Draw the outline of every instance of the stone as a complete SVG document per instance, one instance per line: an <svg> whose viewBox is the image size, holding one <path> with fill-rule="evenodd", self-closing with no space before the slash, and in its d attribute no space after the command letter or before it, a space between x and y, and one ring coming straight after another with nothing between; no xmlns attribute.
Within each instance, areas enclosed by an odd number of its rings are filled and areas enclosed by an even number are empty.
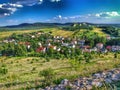
<svg viewBox="0 0 120 90"><path fill-rule="evenodd" d="M100 73L99 73L92 75L96 78L101 78L102 77Z"/></svg>
<svg viewBox="0 0 120 90"><path fill-rule="evenodd" d="M113 74L112 76L112 80L115 81L116 81L120 80L120 74Z"/></svg>
<svg viewBox="0 0 120 90"><path fill-rule="evenodd" d="M69 84L69 80L65 79L61 81L61 84L65 85L65 86Z"/></svg>
<svg viewBox="0 0 120 90"><path fill-rule="evenodd" d="M50 87L46 87L45 90L51 90L51 88Z"/></svg>
<svg viewBox="0 0 120 90"><path fill-rule="evenodd" d="M113 82L112 81L112 80L108 78L103 81L106 81L104 82L108 84Z"/></svg>
<svg viewBox="0 0 120 90"><path fill-rule="evenodd" d="M92 88L92 86L91 85L87 85L86 88L87 90L91 90Z"/></svg>
<svg viewBox="0 0 120 90"><path fill-rule="evenodd" d="M43 90L66 90L66 87L71 87L72 90L92 90L93 85L94 86L96 87L100 87L104 84L101 82L104 82L108 84L112 83L114 81L119 81L120 79L120 69L114 69L112 70L103 72L94 74L93 76L88 78L86 77L81 78L77 79L72 83L69 82L69 80L65 79L60 82L62 83L54 87L47 87ZM33 90L35 89L30 89ZM41 88L40 90L42 90Z"/></svg>
<svg viewBox="0 0 120 90"><path fill-rule="evenodd" d="M92 81L92 86L101 87L102 85L103 84L99 81L97 80L99 79L96 79Z"/></svg>
<svg viewBox="0 0 120 90"><path fill-rule="evenodd" d="M53 88L55 89L53 90L62 90L57 86Z"/></svg>
<svg viewBox="0 0 120 90"><path fill-rule="evenodd" d="M77 80L75 83L76 86L80 86L81 82L80 80Z"/></svg>

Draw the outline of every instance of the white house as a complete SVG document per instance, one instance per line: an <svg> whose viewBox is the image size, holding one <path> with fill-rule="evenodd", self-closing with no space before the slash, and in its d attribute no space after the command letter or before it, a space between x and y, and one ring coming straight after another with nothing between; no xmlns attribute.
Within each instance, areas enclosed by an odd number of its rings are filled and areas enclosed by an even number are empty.
<svg viewBox="0 0 120 90"><path fill-rule="evenodd" d="M120 46L116 45L113 45L112 48L113 53L115 51L120 51Z"/></svg>

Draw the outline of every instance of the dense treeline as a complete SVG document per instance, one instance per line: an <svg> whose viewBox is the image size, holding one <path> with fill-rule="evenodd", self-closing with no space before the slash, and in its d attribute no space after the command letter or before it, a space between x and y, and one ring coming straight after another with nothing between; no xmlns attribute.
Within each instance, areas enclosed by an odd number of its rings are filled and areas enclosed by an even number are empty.
<svg viewBox="0 0 120 90"><path fill-rule="evenodd" d="M115 28L117 27L108 26L110 27L104 27L103 30L104 32L111 35L111 36L120 37L120 28Z"/></svg>
<svg viewBox="0 0 120 90"><path fill-rule="evenodd" d="M89 25L85 23L80 23L82 24L74 24L70 26L64 27L62 28L65 30L73 31L82 29L93 30L94 26L93 25Z"/></svg>

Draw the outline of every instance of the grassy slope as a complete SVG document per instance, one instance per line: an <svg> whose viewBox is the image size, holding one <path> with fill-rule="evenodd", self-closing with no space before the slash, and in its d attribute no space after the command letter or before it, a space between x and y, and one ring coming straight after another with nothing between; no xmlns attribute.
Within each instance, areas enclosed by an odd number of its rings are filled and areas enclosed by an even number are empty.
<svg viewBox="0 0 120 90"><path fill-rule="evenodd" d="M27 33L39 31L50 32L51 31L53 36L54 34L55 36L59 35L65 37L72 36L74 34L74 30L73 32L71 31L60 30L57 28L44 28L44 29L30 30L24 30L10 31L4 31L0 32L0 39L7 37L8 37L14 33L19 34ZM99 33L97 34L101 36L105 36L107 35L103 32L102 32L100 28L94 28L94 30L92 30L90 34L94 32ZM81 34L86 30L80 30L79 34Z"/></svg>
<svg viewBox="0 0 120 90"><path fill-rule="evenodd" d="M102 31L103 30L99 28L95 28L92 32L96 32L97 33L101 36L106 36L107 34Z"/></svg>
<svg viewBox="0 0 120 90"><path fill-rule="evenodd" d="M19 34L27 33L39 31L40 30L27 30L21 31L23 30L19 30L15 31L4 31L0 32L0 39L7 37L8 37L14 33Z"/></svg>
<svg viewBox="0 0 120 90"><path fill-rule="evenodd" d="M60 30L56 28L44 28L44 29L30 30L24 30L10 31L4 31L0 32L0 39L2 39L8 37L14 33L18 34L29 33L39 31L50 32L51 31L53 36L54 34L55 36L60 35L65 37L69 36L73 34L73 32L69 31Z"/></svg>
<svg viewBox="0 0 120 90"><path fill-rule="evenodd" d="M60 36L66 37L70 36L75 32L69 31L61 30L57 28L46 28L44 29L39 30L41 31L48 32L52 32L52 35L57 36L57 35Z"/></svg>
<svg viewBox="0 0 120 90"><path fill-rule="evenodd" d="M26 58L24 57L10 57L12 58L5 57L1 57L0 60L0 65L6 64L5 65L7 66L8 70L8 74L4 75L5 76L0 76L0 86L8 83L13 83L15 82L22 83L18 86L14 86L14 85L11 87L12 89L13 90L13 88L16 89L24 87L28 86L27 85L27 83L25 84L22 82L29 82L34 81L30 85L34 86L36 80L40 80L43 78L38 76L39 72L45 69L50 68L54 69L54 70L57 74L56 73L57 78L63 77L66 78L73 79L73 76L87 76L91 74L96 72L101 71L108 69L111 69L117 66L119 66L120 62L119 60L120 58L120 53L118 59L114 59L113 56L115 56L111 53L109 53L109 54L105 56L106 55L101 55L101 57L95 56L94 54L93 58L94 57L90 64L85 64L84 62L78 66L77 70L74 69L67 59L63 60L50 60L50 62L46 62L45 59L41 58L31 57ZM0 90L3 89L8 89L4 86L0 87ZM35 70L32 69L35 68Z"/></svg>
<svg viewBox="0 0 120 90"><path fill-rule="evenodd" d="M100 28L94 28L94 29L90 31L90 32L85 35L89 36L93 36L95 32L97 35L98 33L98 37L99 36L102 37L100 36L104 37L108 35L101 31L103 30ZM78 31L74 31L76 32L72 35L75 36L84 36L84 32L88 31L86 29L82 29Z"/></svg>
<svg viewBox="0 0 120 90"><path fill-rule="evenodd" d="M55 28L49 28L51 29L45 28L47 29L43 29L40 31L50 32L51 30L52 34L52 35L56 36L59 35L64 37L68 37L71 36L69 37L73 36L76 31L70 31L62 30ZM106 36L107 34L101 31L103 30L100 28L94 28L94 29L89 32L91 33L87 33L90 35L94 33L94 32L98 34L100 36ZM85 33L86 29L81 29L81 31L80 29L78 33L77 31L77 34L82 35L84 31Z"/></svg>

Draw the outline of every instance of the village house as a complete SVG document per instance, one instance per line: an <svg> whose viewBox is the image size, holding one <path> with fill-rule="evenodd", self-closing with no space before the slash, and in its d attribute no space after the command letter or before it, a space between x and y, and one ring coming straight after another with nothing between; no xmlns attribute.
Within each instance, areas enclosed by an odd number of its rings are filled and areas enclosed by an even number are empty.
<svg viewBox="0 0 120 90"><path fill-rule="evenodd" d="M44 32L40 31L35 34L39 35L44 34Z"/></svg>
<svg viewBox="0 0 120 90"><path fill-rule="evenodd" d="M47 46L51 46L51 43L48 43Z"/></svg>
<svg viewBox="0 0 120 90"><path fill-rule="evenodd" d="M9 43L9 41L7 40L3 40L3 43Z"/></svg>
<svg viewBox="0 0 120 90"><path fill-rule="evenodd" d="M120 51L120 46L116 45L113 45L112 47L112 51L115 52L116 51Z"/></svg>
<svg viewBox="0 0 120 90"><path fill-rule="evenodd" d="M62 43L62 46L68 47L69 45L69 43Z"/></svg>
<svg viewBox="0 0 120 90"><path fill-rule="evenodd" d="M82 52L91 52L90 48L92 48L88 45L84 45L86 46L82 46Z"/></svg>
<svg viewBox="0 0 120 90"><path fill-rule="evenodd" d="M107 35L106 38L107 40L111 40L111 36L109 35Z"/></svg>
<svg viewBox="0 0 120 90"><path fill-rule="evenodd" d="M101 50L104 46L103 43L97 43L96 45L97 49Z"/></svg>
<svg viewBox="0 0 120 90"><path fill-rule="evenodd" d="M78 40L77 43L78 45L83 46L85 44L85 40Z"/></svg>
<svg viewBox="0 0 120 90"><path fill-rule="evenodd" d="M18 44L22 45L26 43L24 42L20 42L22 41L18 42Z"/></svg>
<svg viewBox="0 0 120 90"><path fill-rule="evenodd" d="M35 35L31 35L31 38L35 38Z"/></svg>
<svg viewBox="0 0 120 90"><path fill-rule="evenodd" d="M78 43L77 40L72 40L72 42L71 43L76 45Z"/></svg>
<svg viewBox="0 0 120 90"><path fill-rule="evenodd" d="M107 53L109 51L105 48L103 48L99 51L102 53Z"/></svg>
<svg viewBox="0 0 120 90"><path fill-rule="evenodd" d="M90 50L91 53L92 51L97 52L97 48L95 47L91 49Z"/></svg>
<svg viewBox="0 0 120 90"><path fill-rule="evenodd" d="M38 47L36 50L36 52L40 53L41 52L45 53L46 51L46 47Z"/></svg>
<svg viewBox="0 0 120 90"><path fill-rule="evenodd" d="M51 46L53 45L50 46L48 47L54 49L52 50L57 50L57 46Z"/></svg>
<svg viewBox="0 0 120 90"><path fill-rule="evenodd" d="M11 39L9 38L2 41L4 43L10 43L15 42L15 39Z"/></svg>
<svg viewBox="0 0 120 90"><path fill-rule="evenodd" d="M39 41L38 44L41 48L42 44L41 41L40 43Z"/></svg>
<svg viewBox="0 0 120 90"><path fill-rule="evenodd" d="M74 44L69 44L69 48L75 48L77 46Z"/></svg>
<svg viewBox="0 0 120 90"><path fill-rule="evenodd" d="M25 44L28 50L29 48L30 50L31 46L30 42L25 42Z"/></svg>
<svg viewBox="0 0 120 90"><path fill-rule="evenodd" d="M58 53L60 50L61 52L61 48L57 48Z"/></svg>
<svg viewBox="0 0 120 90"><path fill-rule="evenodd" d="M109 52L110 51L112 50L112 46L106 46L106 48Z"/></svg>

